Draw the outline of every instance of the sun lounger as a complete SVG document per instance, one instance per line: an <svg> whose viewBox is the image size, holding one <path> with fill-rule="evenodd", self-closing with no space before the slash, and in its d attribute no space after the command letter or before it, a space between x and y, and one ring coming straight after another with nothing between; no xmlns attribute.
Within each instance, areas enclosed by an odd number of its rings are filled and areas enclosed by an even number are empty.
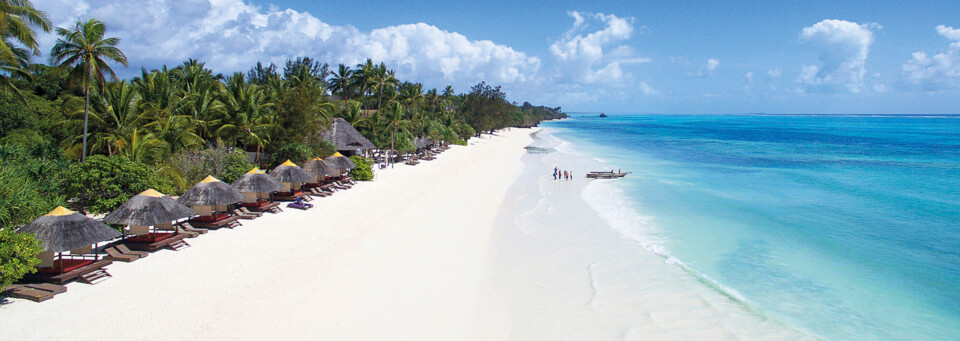
<svg viewBox="0 0 960 341"><path fill-rule="evenodd" d="M194 227L189 223L188 222L184 222L179 224L180 227L182 231L184 231L194 233L204 234L208 232L208 230L204 229L198 229Z"/></svg>
<svg viewBox="0 0 960 341"><path fill-rule="evenodd" d="M14 285L9 288L7 292L10 297L16 298L25 299L36 302L42 302L52 298L57 294L49 291L37 289L25 286L19 285Z"/></svg>
<svg viewBox="0 0 960 341"><path fill-rule="evenodd" d="M326 184L319 187L323 190L325 190L331 192L331 193L337 190L337 188L332 184Z"/></svg>
<svg viewBox="0 0 960 341"><path fill-rule="evenodd" d="M130 250L127 246L123 244L120 244L115 246L116 249L122 253L120 254L131 255L135 255L141 258L147 257L149 254L149 252L141 251L134 251Z"/></svg>
<svg viewBox="0 0 960 341"><path fill-rule="evenodd" d="M244 213L239 210L235 209L231 211L234 215L235 215L241 219L245 219L250 220L257 218L259 216Z"/></svg>
<svg viewBox="0 0 960 341"><path fill-rule="evenodd" d="M245 214L250 215L257 217L260 217L264 214L261 212L255 212L251 211L245 207L241 207L240 206L239 211Z"/></svg>
<svg viewBox="0 0 960 341"><path fill-rule="evenodd" d="M108 247L103 250L109 255L102 258L114 261L127 262L131 262L136 260L140 258L140 256L133 254L124 254L119 251L113 247Z"/></svg>
<svg viewBox="0 0 960 341"><path fill-rule="evenodd" d="M348 188L348 189L353 187L354 186L343 181L336 181L334 183L343 187Z"/></svg>

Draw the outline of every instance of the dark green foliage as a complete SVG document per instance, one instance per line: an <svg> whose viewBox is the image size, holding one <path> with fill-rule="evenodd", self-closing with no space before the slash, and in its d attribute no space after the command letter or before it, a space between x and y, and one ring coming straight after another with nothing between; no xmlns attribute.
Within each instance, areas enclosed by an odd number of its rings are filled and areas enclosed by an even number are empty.
<svg viewBox="0 0 960 341"><path fill-rule="evenodd" d="M359 181L373 181L372 163L371 159L362 157L357 155L348 157L357 165L349 172L350 176Z"/></svg>
<svg viewBox="0 0 960 341"><path fill-rule="evenodd" d="M10 131L6 136L0 138L0 144L7 145L11 145L26 149L33 149L42 145L45 141L36 130L26 129L18 129Z"/></svg>
<svg viewBox="0 0 960 341"><path fill-rule="evenodd" d="M283 146L273 154L272 160L273 160L272 164L275 166L289 160L299 165L308 160L314 157L313 151L305 145L297 143L291 143Z"/></svg>
<svg viewBox="0 0 960 341"><path fill-rule="evenodd" d="M119 156L108 157L100 155L89 157L84 162L71 165L64 174L63 190L69 197L77 199L78 204L89 209L92 213L104 213L109 212L120 206L131 197L149 188L154 182L153 171L144 164Z"/></svg>
<svg viewBox="0 0 960 341"><path fill-rule="evenodd" d="M321 139L318 136L313 138L309 138L307 145L310 149L312 153L311 158L314 157L325 158L337 152L336 147L329 141Z"/></svg>
<svg viewBox="0 0 960 341"><path fill-rule="evenodd" d="M64 205L66 200L60 191L62 172L68 167L68 163L58 154L56 149L49 146L45 148L41 146L30 150L10 145L0 145L0 228L21 225L29 222L39 216L47 213L57 206Z"/></svg>
<svg viewBox="0 0 960 341"><path fill-rule="evenodd" d="M36 256L42 251L42 243L34 238L33 234L23 233L16 233L10 228L2 228L0 231L0 293L9 285L17 281L25 275L36 271L37 270L33 267L41 262Z"/></svg>
<svg viewBox="0 0 960 341"><path fill-rule="evenodd" d="M34 130L38 128L39 124L39 120L37 116L32 113L21 100L11 93L4 91L0 91L0 136L5 136L13 130L22 129Z"/></svg>
<svg viewBox="0 0 960 341"><path fill-rule="evenodd" d="M193 184L186 181L178 168L170 166L162 166L155 171L152 178L150 187L164 194L171 195L177 195L182 193L189 189Z"/></svg>
<svg viewBox="0 0 960 341"><path fill-rule="evenodd" d="M177 168L188 187L198 182L207 176L211 175L227 183L232 183L255 166L247 160L246 152L238 149L231 149L220 147L196 151L180 151L168 161L169 167Z"/></svg>

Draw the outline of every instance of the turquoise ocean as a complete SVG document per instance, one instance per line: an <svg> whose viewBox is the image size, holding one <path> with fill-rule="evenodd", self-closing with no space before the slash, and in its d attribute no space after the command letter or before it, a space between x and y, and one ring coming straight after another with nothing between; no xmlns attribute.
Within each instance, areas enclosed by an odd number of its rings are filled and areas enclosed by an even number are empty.
<svg viewBox="0 0 960 341"><path fill-rule="evenodd" d="M606 118L576 113L568 120L545 122L542 126L577 152L591 156L607 167L633 172L625 178L611 182L626 197L625 208L647 218L629 235L641 245L657 244L653 249L700 279L703 284L749 307L752 311L817 336L832 339L900 340L960 340L960 116L831 116L711 115L612 115Z"/></svg>

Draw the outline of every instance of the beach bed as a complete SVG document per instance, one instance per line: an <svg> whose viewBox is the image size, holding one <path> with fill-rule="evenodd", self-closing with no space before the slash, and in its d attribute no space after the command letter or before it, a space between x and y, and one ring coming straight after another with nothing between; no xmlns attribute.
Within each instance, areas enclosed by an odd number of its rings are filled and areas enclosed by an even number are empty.
<svg viewBox="0 0 960 341"><path fill-rule="evenodd" d="M5 294L10 297L30 300L36 302L42 302L52 298L56 295L66 292L67 288L65 286L48 283L37 283L33 284L16 284L9 286Z"/></svg>
<svg viewBox="0 0 960 341"><path fill-rule="evenodd" d="M54 262L53 266L49 267L39 268L37 273L25 276L25 279L58 284L63 284L73 280L78 279L86 283L92 283L104 277L110 277L104 268L114 262L106 259L99 260L83 259L61 259ZM63 274L61 273L61 265Z"/></svg>
<svg viewBox="0 0 960 341"><path fill-rule="evenodd" d="M224 227L234 228L240 225L237 221L239 217L224 213L220 213L211 215L197 217L187 221L194 227L204 229L218 229Z"/></svg>
<svg viewBox="0 0 960 341"><path fill-rule="evenodd" d="M166 247L168 247L176 251L189 246L184 240L187 236L183 234L171 233L164 233L152 232L145 235L141 235L125 239L122 244L133 250L144 251L154 251Z"/></svg>

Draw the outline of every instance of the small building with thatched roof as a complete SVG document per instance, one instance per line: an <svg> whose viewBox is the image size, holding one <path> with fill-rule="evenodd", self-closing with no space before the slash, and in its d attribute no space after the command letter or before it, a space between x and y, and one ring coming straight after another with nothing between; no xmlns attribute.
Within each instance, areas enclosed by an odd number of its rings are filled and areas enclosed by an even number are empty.
<svg viewBox="0 0 960 341"><path fill-rule="evenodd" d="M314 184L319 184L327 177L335 177L340 175L339 170L328 162L315 156L314 158L308 161L303 164L303 169L313 177L309 183Z"/></svg>
<svg viewBox="0 0 960 341"><path fill-rule="evenodd" d="M253 210L268 210L273 211L279 204L263 197L264 195L268 196L282 188L282 184L255 166L231 185L244 195L242 206L246 207Z"/></svg>
<svg viewBox="0 0 960 341"><path fill-rule="evenodd" d="M131 198L117 209L103 218L104 222L129 226L129 233L136 236L125 239L125 243L134 249L149 250L154 250L177 242L185 237L177 234L177 230L173 225L179 220L196 216L194 210L177 202L176 200L153 189L147 189Z"/></svg>
<svg viewBox="0 0 960 341"><path fill-rule="evenodd" d="M17 231L34 234L43 244L43 251L37 256L42 262L36 266L42 275L62 274L83 268L88 270L96 267L89 267L100 262L95 251L97 243L107 241L122 236L119 232L103 223L62 207L57 207L46 215L39 217ZM92 260L85 256L92 253ZM101 265L107 265L111 262L107 261ZM65 257L64 252L69 252Z"/></svg>
<svg viewBox="0 0 960 341"><path fill-rule="evenodd" d="M270 173L271 177L281 183L282 187L273 197L278 200L294 200L297 198L301 198L306 195L300 189L302 184L313 179L313 176L308 173L290 160L287 160L273 169Z"/></svg>
<svg viewBox="0 0 960 341"><path fill-rule="evenodd" d="M344 119L339 117L333 119L329 128L321 133L321 137L325 140L332 142L338 151L350 154L354 154L361 150L376 149L375 145L361 134Z"/></svg>
<svg viewBox="0 0 960 341"><path fill-rule="evenodd" d="M201 216L213 216L217 212L225 212L228 205L239 203L244 199L244 195L231 186L208 174L207 177L193 186L177 199L177 203L193 208L194 212Z"/></svg>
<svg viewBox="0 0 960 341"><path fill-rule="evenodd" d="M347 171L357 166L356 164L347 157L337 152L330 156L325 159L327 163L338 170L338 176Z"/></svg>

